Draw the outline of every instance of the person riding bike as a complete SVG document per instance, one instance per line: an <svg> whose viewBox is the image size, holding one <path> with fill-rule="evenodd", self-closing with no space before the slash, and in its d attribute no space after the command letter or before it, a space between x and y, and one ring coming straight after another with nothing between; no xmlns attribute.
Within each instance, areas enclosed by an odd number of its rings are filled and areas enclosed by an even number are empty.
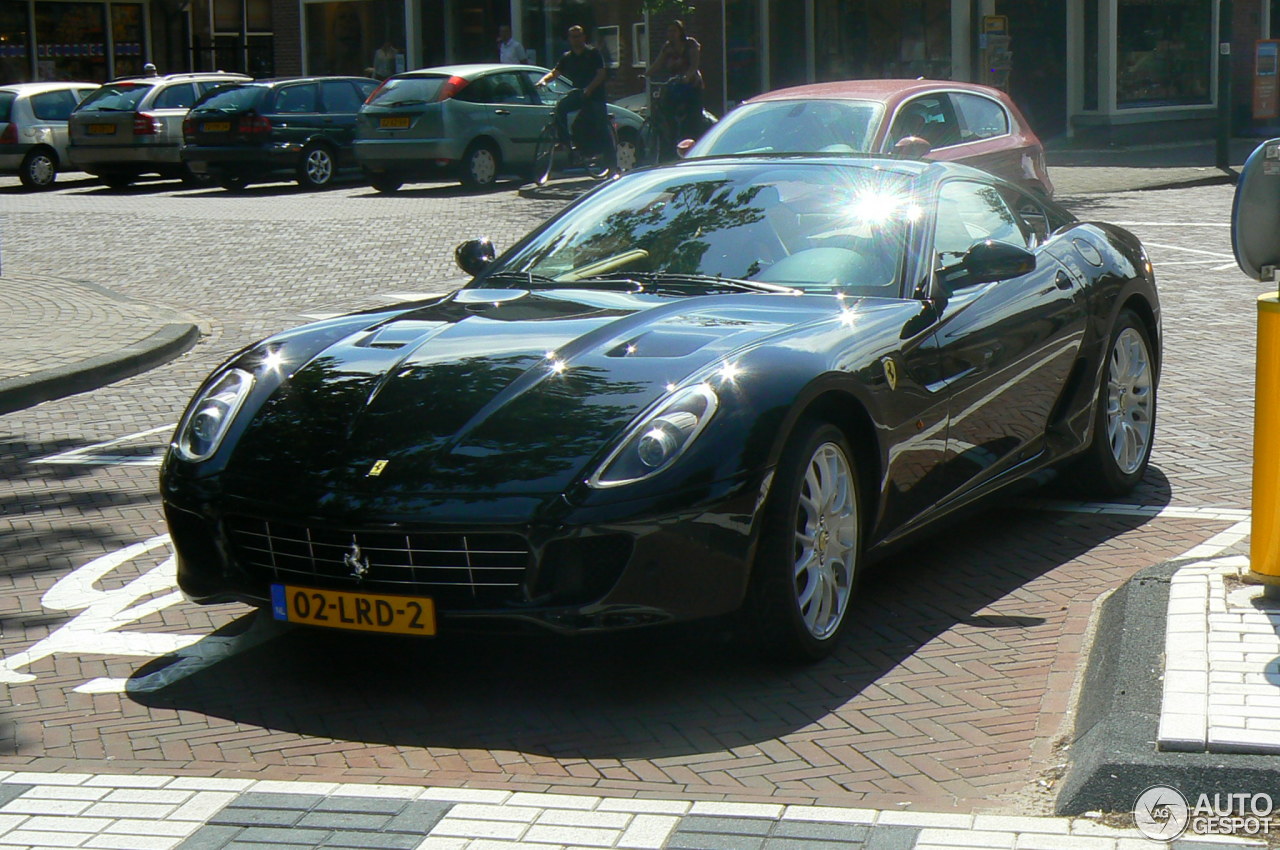
<svg viewBox="0 0 1280 850"><path fill-rule="evenodd" d="M671 74L669 89L664 107L669 110L677 138L698 138L704 129L702 117L702 99L703 79L699 69L701 46L695 39L687 35L682 21L676 19L668 26L667 39L649 70L648 75L652 80L660 73Z"/></svg>
<svg viewBox="0 0 1280 850"><path fill-rule="evenodd" d="M561 142L572 150L575 146L568 125L568 113L574 110L581 110L574 128L578 136L585 135L589 141L577 146L589 149L611 148L605 94L606 68L603 56L597 48L586 43L585 29L576 25L569 28L567 33L570 47L560 58L555 67L540 79L536 85L541 86L554 79L563 77L574 89L557 103L554 110L557 131ZM605 150L611 161L617 152Z"/></svg>

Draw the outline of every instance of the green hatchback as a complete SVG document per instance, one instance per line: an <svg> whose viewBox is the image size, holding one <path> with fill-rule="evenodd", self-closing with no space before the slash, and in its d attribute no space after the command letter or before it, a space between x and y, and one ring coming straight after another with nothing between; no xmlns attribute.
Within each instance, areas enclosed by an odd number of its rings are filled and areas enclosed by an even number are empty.
<svg viewBox="0 0 1280 850"><path fill-rule="evenodd" d="M364 104L358 117L355 156L373 186L383 192L395 191L405 182L451 174L470 187L486 187L504 175L527 176L533 173L535 151L540 133L551 118L555 104L572 89L561 80L554 80L539 89L534 85L548 69L524 65L470 64L417 70L390 77ZM626 172L638 162L642 117L610 103L608 110L617 131L619 169Z"/></svg>

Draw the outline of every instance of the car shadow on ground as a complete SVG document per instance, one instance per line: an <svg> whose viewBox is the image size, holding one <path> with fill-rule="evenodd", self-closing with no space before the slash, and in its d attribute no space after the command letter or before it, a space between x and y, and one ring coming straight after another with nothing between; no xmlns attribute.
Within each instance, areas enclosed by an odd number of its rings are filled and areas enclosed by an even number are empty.
<svg viewBox="0 0 1280 850"><path fill-rule="evenodd" d="M306 736L408 747L505 750L558 758L655 758L721 751L730 747L766 741L809 728L849 703L939 636L968 643L990 664L1021 664L1027 643L1055 644L1066 610L1059 600L1078 594L1097 566L1075 564L1062 575L1045 576L1118 536L1148 523L1151 517L1043 512L1007 500L892 557L868 576L850 610L851 623L834 655L808 667L766 662L736 639L728 621L623 633L561 637L543 634L453 636L424 641L297 628L169 685L129 697L143 705L187 711ZM135 682L173 662L163 657L135 671ZM888 696L877 687L867 698L872 704ZM1024 588L1039 581L1035 594ZM993 718L1006 710L995 704Z"/></svg>
<svg viewBox="0 0 1280 850"><path fill-rule="evenodd" d="M0 187L0 194L27 195L37 196L44 193L67 189L97 188L101 186L97 178L86 175L79 178L75 178L59 175L57 179L53 185L43 190L31 190L20 184Z"/></svg>
<svg viewBox="0 0 1280 850"><path fill-rule="evenodd" d="M465 186L457 182L437 182L407 183L392 192L381 192L368 185L367 191L352 197L359 199L394 198L460 198L492 195L508 193L519 188L523 182L519 180L508 180L502 179L487 187L477 188Z"/></svg>

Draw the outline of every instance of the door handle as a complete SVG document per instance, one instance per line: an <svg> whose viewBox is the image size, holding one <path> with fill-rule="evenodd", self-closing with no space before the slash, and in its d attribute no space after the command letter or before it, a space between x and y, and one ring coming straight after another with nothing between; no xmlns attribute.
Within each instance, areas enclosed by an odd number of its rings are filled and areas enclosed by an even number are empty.
<svg viewBox="0 0 1280 850"><path fill-rule="evenodd" d="M495 109L495 114L502 115L509 115L511 114L509 110L501 109Z"/></svg>
<svg viewBox="0 0 1280 850"><path fill-rule="evenodd" d="M1070 290L1073 285L1071 278L1064 271L1058 271L1055 277L1055 285L1062 290Z"/></svg>

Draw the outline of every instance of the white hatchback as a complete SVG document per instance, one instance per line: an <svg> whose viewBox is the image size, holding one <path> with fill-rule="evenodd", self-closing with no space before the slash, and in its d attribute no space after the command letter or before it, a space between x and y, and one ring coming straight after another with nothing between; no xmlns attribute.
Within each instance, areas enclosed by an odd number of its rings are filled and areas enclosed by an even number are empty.
<svg viewBox="0 0 1280 850"><path fill-rule="evenodd" d="M75 107L100 85L88 82L32 82L0 86L0 174L17 174L24 186L30 189L46 189L54 183L57 173L68 165L68 119Z"/></svg>

